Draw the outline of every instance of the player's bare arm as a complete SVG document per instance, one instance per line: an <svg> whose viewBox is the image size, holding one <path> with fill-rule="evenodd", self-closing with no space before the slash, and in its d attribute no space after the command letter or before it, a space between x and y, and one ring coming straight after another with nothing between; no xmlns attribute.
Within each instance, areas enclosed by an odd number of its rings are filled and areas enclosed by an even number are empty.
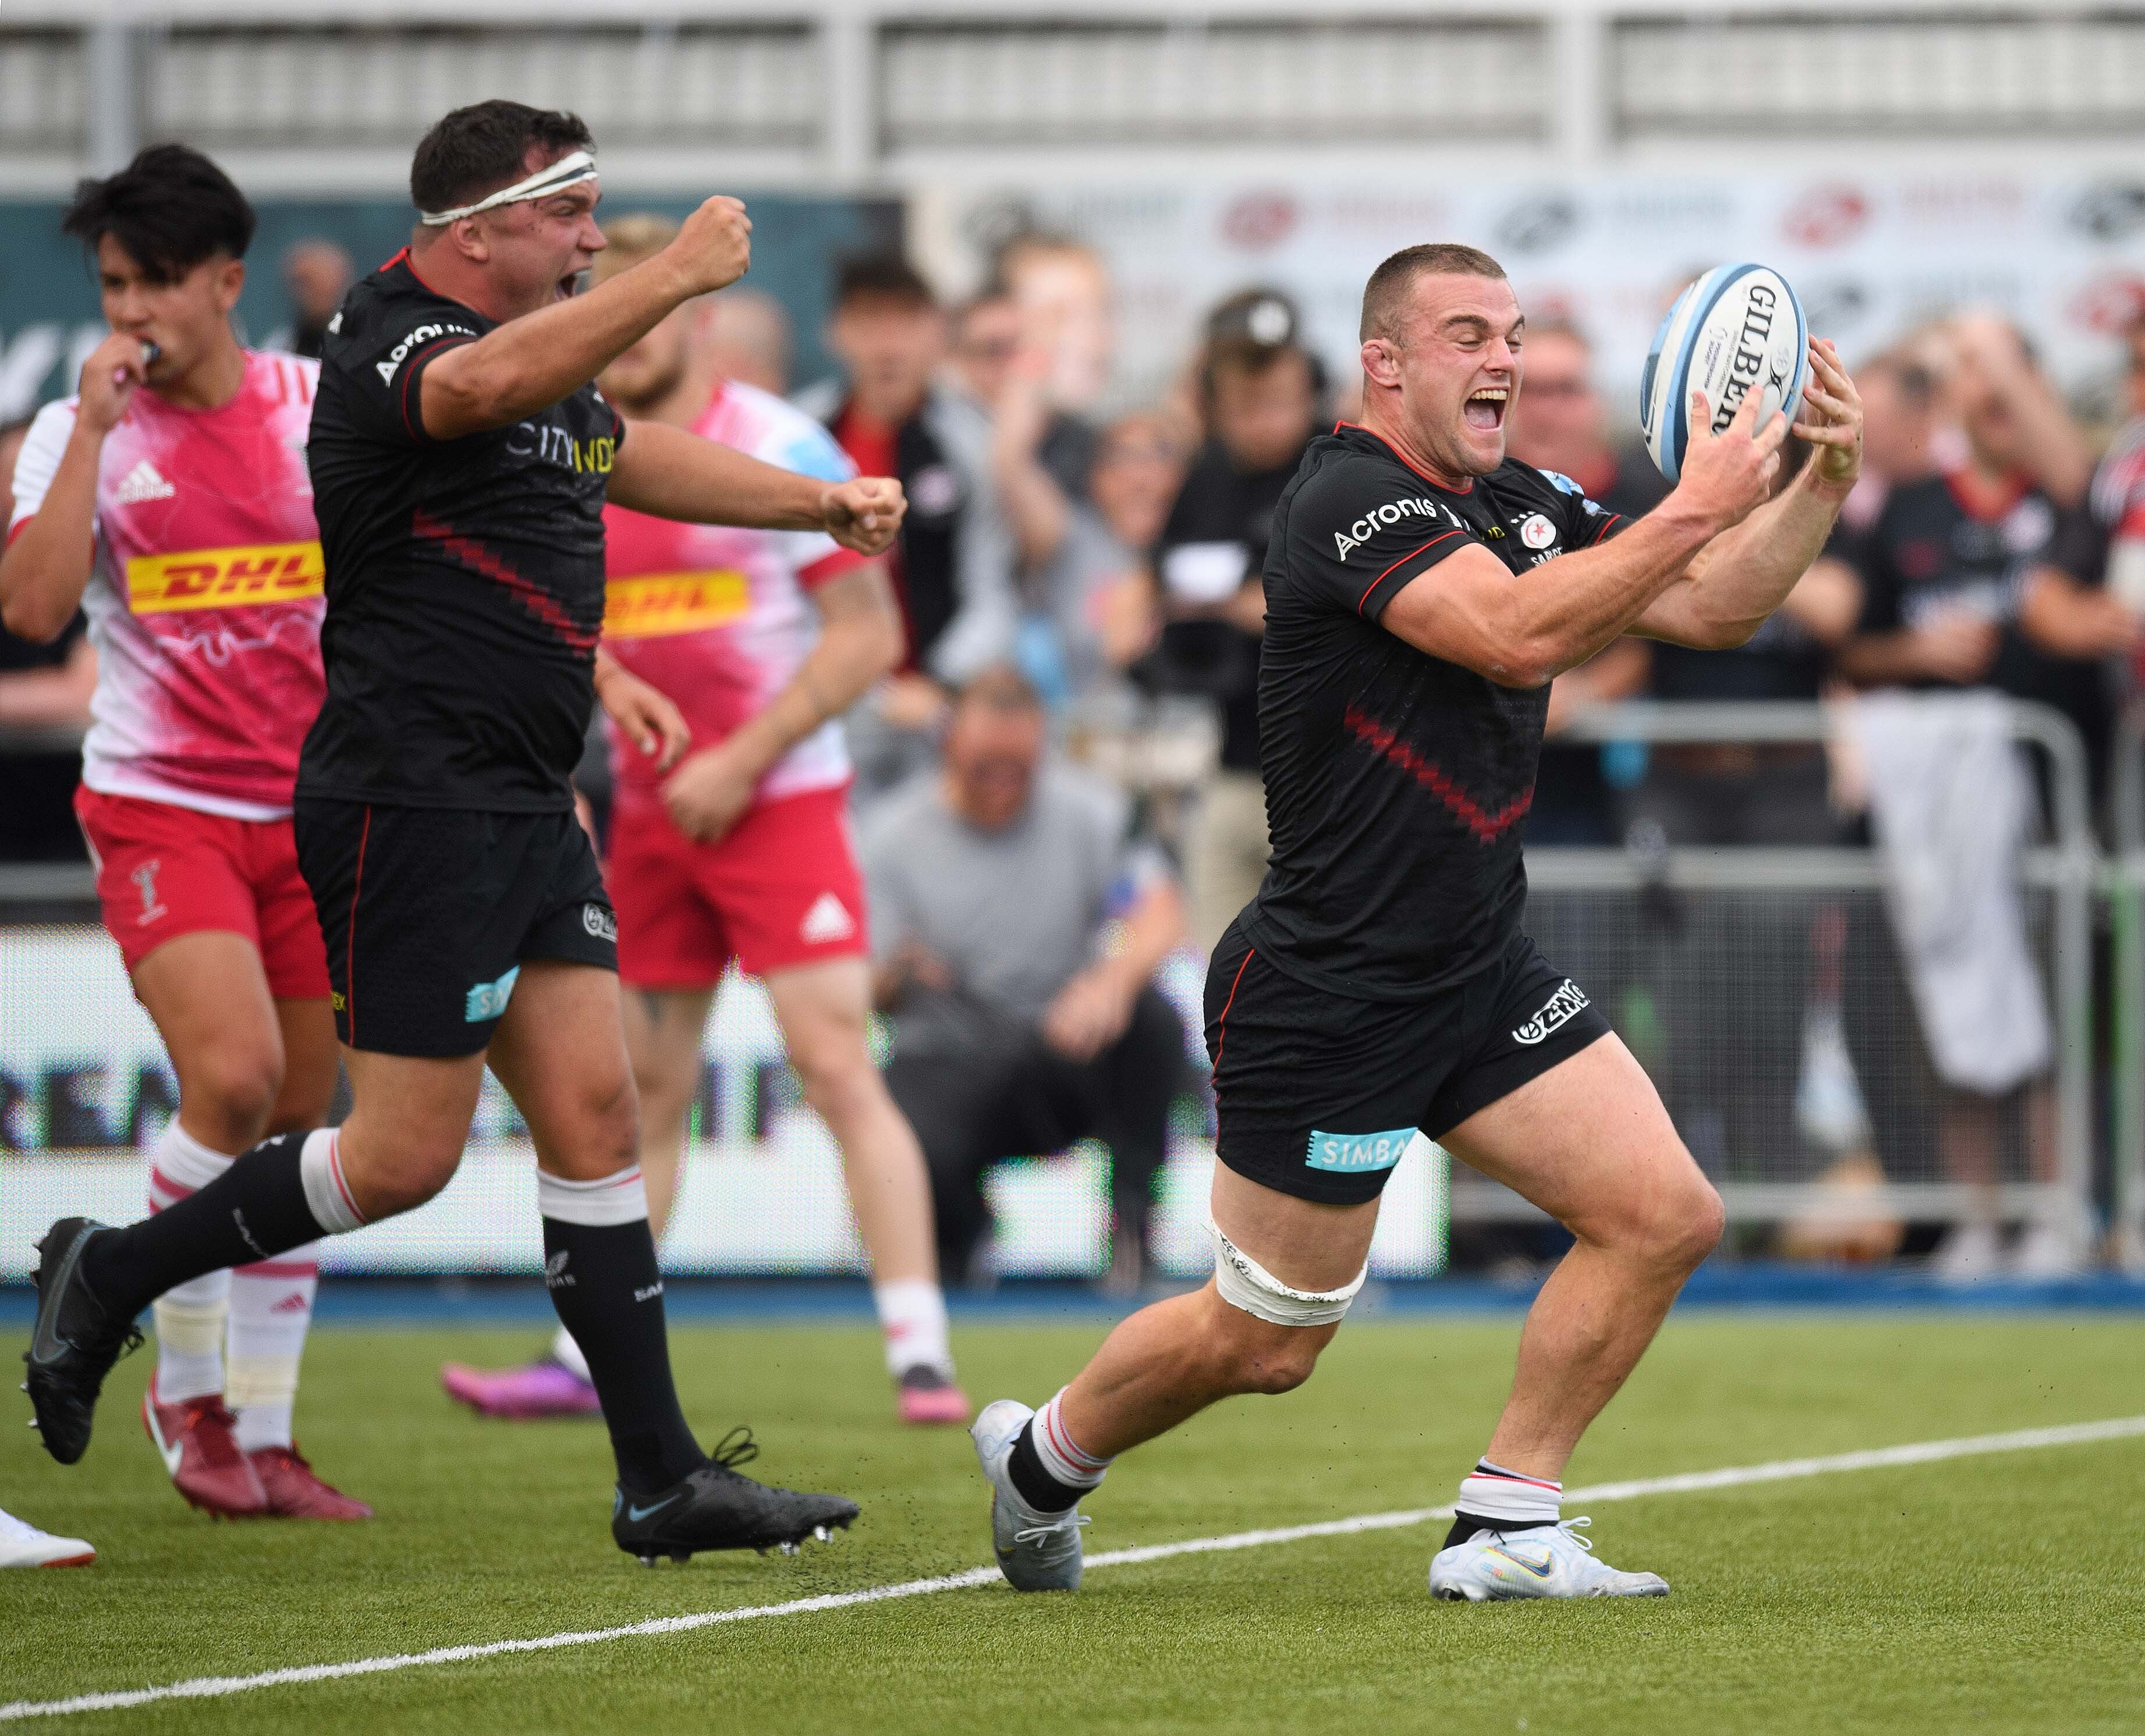
<svg viewBox="0 0 2145 1736"><path fill-rule="evenodd" d="M600 646L596 653L594 680L597 698L607 714L641 754L653 759L658 769L668 769L677 763L690 743L690 729L676 704L654 687L625 669Z"/></svg>
<svg viewBox="0 0 2145 1736"><path fill-rule="evenodd" d="M1481 546L1465 548L1406 585L1384 610L1379 624L1420 650L1473 670L1501 686L1536 688L1590 658L1623 632L1670 587L1681 581L1705 545L1754 512L1770 491L1788 425L1782 415L1760 427L1758 403L1747 397L1726 430L1717 437L1695 439L1678 487L1661 505L1613 541L1555 559L1519 579L1496 556ZM1693 426L1709 425L1703 395L1694 393Z"/></svg>
<svg viewBox="0 0 2145 1736"><path fill-rule="evenodd" d="M67 449L41 506L0 558L0 618L9 633L32 641L47 642L62 634L79 605L92 571L96 484L103 444L147 377L142 341L126 333L115 333L93 351L82 366L77 414Z"/></svg>
<svg viewBox="0 0 2145 1736"><path fill-rule="evenodd" d="M1860 475L1864 413L1859 395L1830 341L1819 338L1809 344L1812 377L1804 394L1802 418L1793 431L1813 448L1810 460L1787 488L1700 551L1685 575L1659 596L1632 626L1639 634L1707 650L1743 645L1785 600L1820 554L1846 497Z"/></svg>
<svg viewBox="0 0 2145 1736"><path fill-rule="evenodd" d="M791 679L768 705L720 742L690 756L664 786L664 800L674 823L688 835L704 842L724 836L744 813L759 782L790 749L848 709L876 681L899 663L903 631L889 580L883 567L875 564L853 570L816 587L810 594L823 622L819 639Z"/></svg>
<svg viewBox="0 0 2145 1736"><path fill-rule="evenodd" d="M659 255L578 296L570 286L604 246L594 219L596 186L589 181L550 198L510 205L457 219L412 254L414 266L426 282L505 322L479 340L443 354L425 371L420 392L425 431L443 440L509 425L558 401L585 385L678 305L737 281L749 268L751 225L741 201L720 196L706 201L684 223L676 240ZM550 301L529 308L497 306L498 281L477 275L508 250L539 255L560 268L552 275L537 274L535 289Z"/></svg>
<svg viewBox="0 0 2145 1736"><path fill-rule="evenodd" d="M837 484L786 470L665 423L630 422L609 479L608 498L619 505L661 518L758 529L823 530L847 549L875 558L892 545L907 507L899 482L889 478L859 478Z"/></svg>

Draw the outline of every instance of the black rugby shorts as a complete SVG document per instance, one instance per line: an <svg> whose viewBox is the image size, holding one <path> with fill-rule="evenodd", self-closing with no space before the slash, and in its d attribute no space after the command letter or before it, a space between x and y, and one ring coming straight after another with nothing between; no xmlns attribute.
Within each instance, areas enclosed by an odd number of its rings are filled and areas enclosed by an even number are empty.
<svg viewBox="0 0 2145 1736"><path fill-rule="evenodd" d="M1296 980L1260 955L1233 923L1216 950L1205 987L1206 1036L1218 1103L1218 1161L1249 1179L1297 1197L1328 1203L1357 1204L1376 1197L1417 1130L1434 1139L1609 1033L1611 1027L1580 987L1550 967L1530 938L1517 933L1496 963L1466 981L1407 1003L1348 998Z"/></svg>
<svg viewBox="0 0 2145 1736"><path fill-rule="evenodd" d="M301 796L293 814L300 868L312 894L326 948L338 1037L352 1048L391 1054L450 1058L486 1048L525 961L551 958L616 970L616 920L590 840L572 813L519 813L423 808Z"/></svg>

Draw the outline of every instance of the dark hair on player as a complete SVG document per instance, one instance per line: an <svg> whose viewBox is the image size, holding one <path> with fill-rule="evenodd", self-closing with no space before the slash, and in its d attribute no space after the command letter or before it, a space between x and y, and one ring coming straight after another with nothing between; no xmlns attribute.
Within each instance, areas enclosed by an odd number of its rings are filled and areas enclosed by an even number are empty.
<svg viewBox="0 0 2145 1736"><path fill-rule="evenodd" d="M834 304L837 311L860 300L876 300L898 303L912 309L935 309L938 301L930 284L912 264L898 254L879 254L850 258L843 261L836 272Z"/></svg>
<svg viewBox="0 0 2145 1736"><path fill-rule="evenodd" d="M105 179L81 179L62 226L63 232L79 239L93 261L100 241L108 234L152 281L173 282L199 264L220 254L241 259L249 246L256 228L256 212L236 185L210 158L188 146L165 143L144 149L123 169Z"/></svg>
<svg viewBox="0 0 2145 1736"><path fill-rule="evenodd" d="M419 211L436 212L458 208L522 180L529 172L525 162L532 147L558 156L593 147L593 137L585 122L571 112L540 109L505 99L493 99L452 111L435 124L420 142L411 159L410 196Z"/></svg>
<svg viewBox="0 0 2145 1736"><path fill-rule="evenodd" d="M1376 336L1398 341L1407 298L1417 278L1428 275L1465 276L1502 280L1507 274L1492 256L1471 246L1451 243L1428 243L1406 247L1385 259L1371 275L1364 291L1359 336L1365 341Z"/></svg>

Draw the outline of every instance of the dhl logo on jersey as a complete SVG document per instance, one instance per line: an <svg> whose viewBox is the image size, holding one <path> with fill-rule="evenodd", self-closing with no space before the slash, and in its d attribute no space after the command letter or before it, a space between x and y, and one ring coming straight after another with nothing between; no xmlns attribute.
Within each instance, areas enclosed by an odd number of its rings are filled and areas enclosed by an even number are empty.
<svg viewBox="0 0 2145 1736"><path fill-rule="evenodd" d="M681 634L724 624L746 614L750 601L749 581L745 574L731 570L646 575L610 579L607 585L604 631L606 636L631 639Z"/></svg>
<svg viewBox="0 0 2145 1736"><path fill-rule="evenodd" d="M271 604L319 596L324 589L324 562L320 542L306 541L137 556L127 560L126 572L130 609L139 614Z"/></svg>

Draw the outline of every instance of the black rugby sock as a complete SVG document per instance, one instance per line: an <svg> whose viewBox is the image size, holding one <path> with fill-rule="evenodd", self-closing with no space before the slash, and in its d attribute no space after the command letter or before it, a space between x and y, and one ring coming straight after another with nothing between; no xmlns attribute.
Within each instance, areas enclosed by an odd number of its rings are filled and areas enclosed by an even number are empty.
<svg viewBox="0 0 2145 1736"><path fill-rule="evenodd" d="M653 1239L645 1216L620 1225L587 1225L546 1216L542 1219L547 1286L556 1313L585 1356L611 1438L621 1489L630 1495L645 1495L673 1485L708 1461L679 1407L669 1356L662 1287Z"/></svg>
<svg viewBox="0 0 2145 1736"><path fill-rule="evenodd" d="M241 1155L221 1176L169 1207L131 1225L93 1237L82 1253L81 1271L91 1290L107 1309L131 1317L174 1286L215 1271L264 1260L316 1240L326 1232L308 1206L299 1166L305 1132L274 1136Z"/></svg>
<svg viewBox="0 0 2145 1736"><path fill-rule="evenodd" d="M1030 1506L1041 1512L1060 1512L1070 1508L1090 1490L1068 1485L1053 1477L1043 1465L1033 1440L1034 1422L1033 1417L1016 1438L1008 1462L1008 1474L1016 1490Z"/></svg>

